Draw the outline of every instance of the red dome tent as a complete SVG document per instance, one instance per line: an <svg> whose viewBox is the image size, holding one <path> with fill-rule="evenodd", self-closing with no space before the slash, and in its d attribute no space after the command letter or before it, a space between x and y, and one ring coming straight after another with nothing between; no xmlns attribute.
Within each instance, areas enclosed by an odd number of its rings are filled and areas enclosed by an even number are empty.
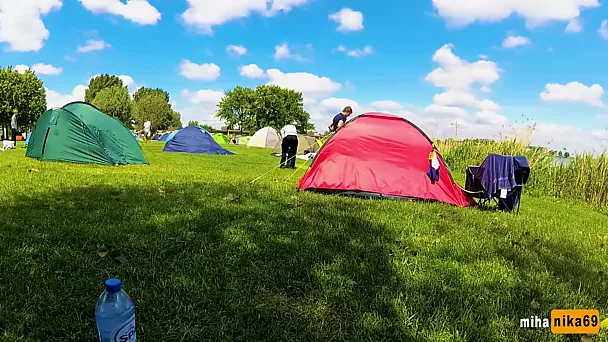
<svg viewBox="0 0 608 342"><path fill-rule="evenodd" d="M404 118L388 114L372 112L360 115L347 123L326 142L317 154L310 168L298 184L298 191L309 191L371 197L381 197L440 201L461 207L472 206L476 202L455 183L441 156L437 153L439 164L439 180L434 182L426 175L430 165L429 156L434 149L432 141L423 131Z"/></svg>

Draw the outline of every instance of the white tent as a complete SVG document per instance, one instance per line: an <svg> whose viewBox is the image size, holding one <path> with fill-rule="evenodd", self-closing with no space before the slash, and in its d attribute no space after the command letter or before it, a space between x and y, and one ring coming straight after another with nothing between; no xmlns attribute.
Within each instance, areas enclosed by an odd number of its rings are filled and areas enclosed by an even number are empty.
<svg viewBox="0 0 608 342"><path fill-rule="evenodd" d="M247 144L247 147L255 147L270 148L274 148L280 139L280 138L276 130L271 127L264 127L256 132L251 138Z"/></svg>

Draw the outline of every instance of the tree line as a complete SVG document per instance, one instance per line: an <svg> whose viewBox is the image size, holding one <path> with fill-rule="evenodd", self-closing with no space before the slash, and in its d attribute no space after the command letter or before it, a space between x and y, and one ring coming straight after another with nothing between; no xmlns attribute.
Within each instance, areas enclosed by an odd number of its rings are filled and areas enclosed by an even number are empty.
<svg viewBox="0 0 608 342"><path fill-rule="evenodd" d="M136 127L141 129L145 121L149 120L152 124L152 131L182 128L182 126L180 114L172 108L169 93L161 88L149 88L143 87L138 89L133 95L133 99L131 99L128 89L123 83L121 79L115 75L103 74L91 79L89 86L85 93L84 101L93 105L103 112L118 119L126 125L132 120L136 120Z"/></svg>
<svg viewBox="0 0 608 342"><path fill-rule="evenodd" d="M300 133L309 133L315 128L310 122L310 115L304 110L302 93L273 85L261 85L253 89L239 86L227 91L217 105L215 116L225 122L229 129L238 129L251 132L269 126L279 129L287 124L294 124ZM103 112L118 119L130 128L130 120L136 120L136 128L141 128L146 120L151 120L153 131L160 130L178 129L182 127L181 115L171 107L169 92L159 88L140 87L132 97L121 79L117 75L103 74L91 79L85 93L84 101L93 105ZM10 120L13 110L19 110L18 123L21 131L32 128L41 115L47 110L46 92L42 82L33 71L27 70L22 73L9 67L0 69L0 125L4 128L10 127ZM207 125L201 125L196 121L190 121L189 125L201 126L213 132L213 128Z"/></svg>
<svg viewBox="0 0 608 342"><path fill-rule="evenodd" d="M280 129L287 124L294 124L299 133L306 134L314 130L314 125L310 123L310 115L304 110L302 93L274 85L260 85L254 89L238 86L225 92L225 95L218 104L216 116L226 122L230 128L237 128L243 131L254 131L268 126Z"/></svg>

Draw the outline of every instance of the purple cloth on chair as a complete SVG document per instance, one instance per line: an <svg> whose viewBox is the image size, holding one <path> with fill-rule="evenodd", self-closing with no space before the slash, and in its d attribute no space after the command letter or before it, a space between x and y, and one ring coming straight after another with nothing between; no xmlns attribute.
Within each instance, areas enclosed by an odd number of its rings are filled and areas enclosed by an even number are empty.
<svg viewBox="0 0 608 342"><path fill-rule="evenodd" d="M499 196L500 189L510 190L516 186L514 167L514 158L511 156L507 156L495 154L489 154L480 167L475 172L474 176L479 179L481 179L481 183L486 193L487 198L491 199L496 196Z"/></svg>

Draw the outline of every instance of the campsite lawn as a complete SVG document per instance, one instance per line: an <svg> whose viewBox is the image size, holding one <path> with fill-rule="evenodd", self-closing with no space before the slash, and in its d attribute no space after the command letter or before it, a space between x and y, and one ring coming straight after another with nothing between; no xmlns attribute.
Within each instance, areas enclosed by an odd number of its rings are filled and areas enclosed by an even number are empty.
<svg viewBox="0 0 608 342"><path fill-rule="evenodd" d="M295 187L305 168L286 181L294 171L275 169L255 183L250 183L280 162L269 151L230 146L236 156L207 156L161 153L162 143L152 142L143 149L151 165L112 167L45 162L24 158L24 148L0 153L0 341L97 341L93 307L107 277L119 277L135 302L138 341L566 341L568 337L550 334L549 329L520 329L518 319L536 315L548 318L553 308L599 308L603 320L608 310L608 216L585 205L524 196L519 215L417 202L365 200L295 192ZM595 340L608 341L604 332Z"/></svg>

